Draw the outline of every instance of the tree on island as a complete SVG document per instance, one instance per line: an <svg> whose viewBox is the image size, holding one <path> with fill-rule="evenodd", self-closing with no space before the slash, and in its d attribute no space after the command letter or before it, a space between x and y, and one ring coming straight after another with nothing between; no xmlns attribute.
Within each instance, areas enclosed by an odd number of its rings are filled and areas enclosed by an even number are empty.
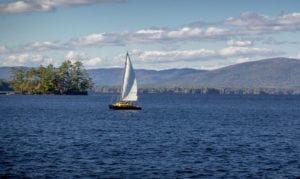
<svg viewBox="0 0 300 179"><path fill-rule="evenodd" d="M19 93L23 94L25 82L25 71L24 67L21 67L17 68L13 68L11 72L11 80L12 78L11 85L12 89L16 92L14 93Z"/></svg>
<svg viewBox="0 0 300 179"><path fill-rule="evenodd" d="M32 68L27 71L25 71L24 67L14 68L11 72L11 86L16 93L23 94L87 94L88 89L92 88L92 81L83 67L82 63L78 61L74 63L70 61L65 61L56 69L51 63L46 67L41 66L38 68Z"/></svg>

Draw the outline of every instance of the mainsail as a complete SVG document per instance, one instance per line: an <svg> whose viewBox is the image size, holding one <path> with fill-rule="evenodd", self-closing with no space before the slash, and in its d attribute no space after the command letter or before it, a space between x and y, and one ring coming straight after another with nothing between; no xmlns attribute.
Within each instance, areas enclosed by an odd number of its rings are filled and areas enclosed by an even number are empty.
<svg viewBox="0 0 300 179"><path fill-rule="evenodd" d="M126 54L125 69L123 79L123 83L122 87L121 98L122 101L137 101L138 97L137 96L137 83L134 70L132 66L131 61L129 57L128 53Z"/></svg>

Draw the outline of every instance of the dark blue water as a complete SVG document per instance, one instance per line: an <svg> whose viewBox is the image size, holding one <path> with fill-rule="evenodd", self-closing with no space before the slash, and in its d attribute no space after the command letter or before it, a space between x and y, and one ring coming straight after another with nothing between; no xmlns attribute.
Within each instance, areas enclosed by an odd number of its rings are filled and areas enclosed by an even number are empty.
<svg viewBox="0 0 300 179"><path fill-rule="evenodd" d="M300 96L230 96L210 95L206 96L187 94L141 94L139 103L144 109L140 111L112 111L108 109L112 94L97 94L86 96L36 96L0 95L0 177L24 177L35 178L46 177L73 178L77 177L84 178L105 178L109 177L118 178L212 178L294 178L300 175Z"/></svg>

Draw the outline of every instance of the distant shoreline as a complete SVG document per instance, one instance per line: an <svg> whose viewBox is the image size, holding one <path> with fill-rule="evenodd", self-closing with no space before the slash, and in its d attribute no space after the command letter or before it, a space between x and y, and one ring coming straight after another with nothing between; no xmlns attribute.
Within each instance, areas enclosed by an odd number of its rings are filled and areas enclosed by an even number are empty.
<svg viewBox="0 0 300 179"><path fill-rule="evenodd" d="M217 95L300 95L300 87L281 89L275 88L225 88L195 87L190 87L176 86L170 87L142 87L138 89L138 92L143 94L143 93L147 94L151 93L156 94L154 93L159 93L182 94L189 94L210 95L212 94ZM20 94L13 91L0 91L0 95L89 95L89 93L120 93L120 87L116 86L96 86L91 90L86 92L78 93L56 94Z"/></svg>
<svg viewBox="0 0 300 179"><path fill-rule="evenodd" d="M209 94L230 95L300 95L300 87L290 88L279 88L281 89L275 88L259 88L261 87L253 88L231 88L221 87L217 88L207 87L191 87L175 86L173 87L142 87L138 89L139 94L140 93L169 93L190 94L199 94L204 95ZM98 93L119 93L120 91L120 87L114 86L96 86L98 87L94 87L92 91Z"/></svg>

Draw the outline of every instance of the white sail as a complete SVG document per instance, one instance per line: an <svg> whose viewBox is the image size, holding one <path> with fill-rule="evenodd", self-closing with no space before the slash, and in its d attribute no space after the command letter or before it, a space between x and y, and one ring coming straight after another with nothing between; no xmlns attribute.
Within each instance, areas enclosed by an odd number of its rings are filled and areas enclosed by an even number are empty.
<svg viewBox="0 0 300 179"><path fill-rule="evenodd" d="M137 83L134 70L132 66L131 61L129 57L128 52L126 55L125 70L123 78L123 83L121 95L121 100L124 101L137 101L138 98L137 93Z"/></svg>

